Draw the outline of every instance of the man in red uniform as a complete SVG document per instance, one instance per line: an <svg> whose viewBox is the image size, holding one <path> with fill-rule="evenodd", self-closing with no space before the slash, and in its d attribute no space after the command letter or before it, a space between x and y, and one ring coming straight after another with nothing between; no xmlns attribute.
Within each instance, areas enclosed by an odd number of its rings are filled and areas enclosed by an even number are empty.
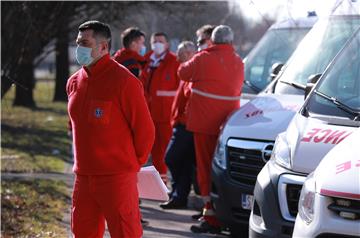
<svg viewBox="0 0 360 238"><path fill-rule="evenodd" d="M121 35L122 43L124 47L116 52L113 59L128 69L132 74L138 78L140 75L146 62L143 56L146 51L146 47L144 46L145 38L145 33L139 30L138 28L131 27L122 32ZM141 217L141 223L144 227L149 224L149 221L145 220Z"/></svg>
<svg viewBox="0 0 360 238"><path fill-rule="evenodd" d="M121 35L122 42L123 48L117 51L114 55L114 60L121 64L125 67L137 77L139 77L143 68L145 64L145 59L143 56L146 51L146 47L144 46L145 38L145 33L139 30L138 28L130 27L125 30Z"/></svg>
<svg viewBox="0 0 360 238"><path fill-rule="evenodd" d="M205 25L201 27L196 31L197 39L198 52L209 47L212 45L211 38L212 31L214 30L215 26L213 25Z"/></svg>
<svg viewBox="0 0 360 238"><path fill-rule="evenodd" d="M196 154L197 176L201 194L205 204L203 211L203 219L199 226L195 225L190 228L194 232L216 232L220 231L220 224L216 218L210 202L211 174L211 164L221 126L225 121L229 114L240 107L240 100L241 90L244 78L244 66L241 58L236 54L232 45L233 37L233 33L230 27L222 25L215 28L212 34L211 39L214 45L198 53L190 60L182 64L179 69L178 73L181 79L188 82L192 82L192 94L189 101L188 112L187 129L194 132L194 137Z"/></svg>
<svg viewBox="0 0 360 238"><path fill-rule="evenodd" d="M72 200L72 219L71 226L74 237L84 238L103 237L106 219L111 237L142 237L138 202L137 179L137 173L142 165L146 162L154 140L154 127L145 100L141 83L127 70L110 58L109 51L111 43L111 34L109 26L97 21L89 21L80 25L76 42L78 46L76 50L76 57L79 64L84 66L70 77L67 84L68 104L68 110L73 134L75 161L73 169L76 175Z"/></svg>
<svg viewBox="0 0 360 238"><path fill-rule="evenodd" d="M179 83L179 79L177 76L177 71L179 64L174 53L169 51L168 37L165 33L160 32L152 35L151 38L151 44L152 50L145 57L147 61L141 76L141 79L144 85L145 93L150 111L155 127L155 141L151 153L154 166L157 169L165 183L167 182L167 168L164 160L165 152L172 135L171 116L171 108Z"/></svg>
<svg viewBox="0 0 360 238"><path fill-rule="evenodd" d="M192 132L186 131L186 114L188 101L191 91L190 92L191 83L181 81L174 101L172 107L172 125L174 129L173 139L165 158L166 164L171 172L172 182L172 189L169 201L168 201L159 205L164 209L175 209L186 208L192 181L193 173L195 166L195 152ZM184 62L191 58L196 52L196 48L192 41L185 41L178 45L177 56L179 62Z"/></svg>

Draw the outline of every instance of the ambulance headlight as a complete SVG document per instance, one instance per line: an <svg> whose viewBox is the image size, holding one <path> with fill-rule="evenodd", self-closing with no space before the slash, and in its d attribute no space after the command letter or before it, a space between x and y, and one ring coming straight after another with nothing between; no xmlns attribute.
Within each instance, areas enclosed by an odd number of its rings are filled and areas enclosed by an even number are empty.
<svg viewBox="0 0 360 238"><path fill-rule="evenodd" d="M316 186L314 177L312 172L307 178L304 183L302 189L299 201L298 209L298 213L302 220L303 220L307 223L305 224L310 224L313 220L314 216L314 212L315 194L315 186Z"/></svg>
<svg viewBox="0 0 360 238"><path fill-rule="evenodd" d="M217 166L225 170L227 167L226 163L225 148L225 144L223 140L221 135L220 134L219 138L214 155L214 161Z"/></svg>
<svg viewBox="0 0 360 238"><path fill-rule="evenodd" d="M279 134L275 142L275 143L272 154L271 155L271 159L273 160L279 165L286 168L291 169L290 158L290 148L287 142L285 133L280 133L282 134Z"/></svg>

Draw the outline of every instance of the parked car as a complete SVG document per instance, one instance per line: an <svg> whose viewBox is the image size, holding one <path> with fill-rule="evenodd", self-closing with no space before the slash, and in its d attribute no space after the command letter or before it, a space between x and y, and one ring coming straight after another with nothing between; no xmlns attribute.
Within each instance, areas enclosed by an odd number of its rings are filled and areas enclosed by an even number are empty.
<svg viewBox="0 0 360 238"><path fill-rule="evenodd" d="M249 221L249 237L292 237L295 219L297 215L299 198L302 186L308 174L313 172L327 152L354 132L360 125L360 26L352 37L326 70L315 86L309 84L307 88L312 90L302 107L295 115L285 132L279 134L277 138L272 152L270 161L265 165L257 177L254 193L254 198L251 215Z"/></svg>

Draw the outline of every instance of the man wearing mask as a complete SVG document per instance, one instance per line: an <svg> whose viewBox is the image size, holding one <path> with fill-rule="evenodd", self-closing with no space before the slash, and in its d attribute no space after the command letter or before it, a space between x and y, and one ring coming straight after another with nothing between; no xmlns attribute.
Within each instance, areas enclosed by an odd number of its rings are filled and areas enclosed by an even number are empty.
<svg viewBox="0 0 360 238"><path fill-rule="evenodd" d="M135 27L130 27L121 33L121 37L123 48L119 50L115 53L113 59L125 67L135 76L139 78L143 68L146 62L144 56L146 52L146 48L144 44L145 40L145 33L141 31ZM141 223L144 227L150 223L142 218L141 219Z"/></svg>
<svg viewBox="0 0 360 238"><path fill-rule="evenodd" d="M111 32L108 25L97 21L89 21L80 25L78 29L76 56L77 61L82 67L68 79L66 90L68 95L68 112L73 133L74 149L74 165L73 170L76 176L72 198L72 221L71 228L75 238L94 237L103 237L106 221L111 237L142 237L142 230L138 203L137 178L137 173L142 165L146 162L154 140L154 127L146 103L141 83L128 70L111 59L109 53L111 42Z"/></svg>
<svg viewBox="0 0 360 238"><path fill-rule="evenodd" d="M211 164L221 126L232 112L240 107L240 100L241 90L244 78L244 66L242 60L236 53L232 45L233 39L233 33L230 27L222 25L216 27L212 33L211 39L213 46L203 50L195 55L194 57L180 66L178 73L181 80L188 82L192 82L192 90L188 107L187 130L194 132L194 138L196 155L197 177L202 197L205 205L203 211L203 218L200 225L192 225L191 230L196 233L209 232L215 233L220 231L220 224L216 217L210 201L211 179Z"/></svg>
<svg viewBox="0 0 360 238"><path fill-rule="evenodd" d="M196 31L197 39L198 52L209 47L212 45L211 38L212 31L214 30L215 26L213 25L205 25L201 27Z"/></svg>
<svg viewBox="0 0 360 238"><path fill-rule="evenodd" d="M195 168L195 150L192 132L186 131L186 116L187 106L191 88L191 83L187 82L181 82L172 106L172 125L174 129L173 139L165 158L166 163L171 173L172 181L172 190L169 201L168 201L159 205L164 209L177 209L186 208L191 186L194 168ZM184 62L190 59L196 52L196 48L192 41L185 41L180 43L177 50L178 62Z"/></svg>
<svg viewBox="0 0 360 238"><path fill-rule="evenodd" d="M121 37L123 48L117 51L114 55L114 60L121 64L125 67L137 77L139 78L142 70L145 63L145 60L144 56L146 51L146 47L144 46L145 38L145 33L139 30L138 28L130 27L125 30L125 31L121 33Z"/></svg>
<svg viewBox="0 0 360 238"><path fill-rule="evenodd" d="M171 115L171 108L179 83L179 79L177 76L177 71L179 64L176 58L176 55L169 51L169 47L168 38L166 34L162 32L152 34L151 39L151 45L152 51L148 52L145 56L147 62L141 76L141 80L144 85L145 94L153 121L155 126L155 141L151 152L153 164L160 174L164 182L167 183L167 168L164 159L167 146L172 136Z"/></svg>

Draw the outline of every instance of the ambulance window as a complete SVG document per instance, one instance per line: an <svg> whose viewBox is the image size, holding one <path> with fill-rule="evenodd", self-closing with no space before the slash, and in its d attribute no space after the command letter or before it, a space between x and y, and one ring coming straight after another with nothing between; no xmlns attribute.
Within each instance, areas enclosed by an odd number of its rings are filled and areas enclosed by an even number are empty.
<svg viewBox="0 0 360 238"><path fill-rule="evenodd" d="M360 112L360 34L360 29L355 37L351 42L343 51L331 66L328 71L321 80L317 86L316 91L328 96L336 99L347 107L352 109L355 112ZM310 99L307 107L309 111L318 114L334 116L354 118L354 115L341 109L334 103L318 94L313 93Z"/></svg>
<svg viewBox="0 0 360 238"><path fill-rule="evenodd" d="M280 62L285 63L292 53L300 41L310 29L304 28L289 28L287 29L277 29L269 30L250 53L247 57L245 64L245 80L251 85L254 90L249 90L249 88L244 87L242 92L249 93L257 93L263 89L269 82L269 76L272 64Z"/></svg>
<svg viewBox="0 0 360 238"><path fill-rule="evenodd" d="M329 19L320 21L314 27L299 45L299 46L290 59L288 64L281 75L280 81L275 90L276 93L292 93L297 94L304 93L303 91L294 89L293 87L288 84L282 83L280 82L292 82L303 85L306 85L308 77L313 74L323 73L327 66L345 44L345 43L358 28L360 24L360 18L347 17L347 18L337 16Z"/></svg>

